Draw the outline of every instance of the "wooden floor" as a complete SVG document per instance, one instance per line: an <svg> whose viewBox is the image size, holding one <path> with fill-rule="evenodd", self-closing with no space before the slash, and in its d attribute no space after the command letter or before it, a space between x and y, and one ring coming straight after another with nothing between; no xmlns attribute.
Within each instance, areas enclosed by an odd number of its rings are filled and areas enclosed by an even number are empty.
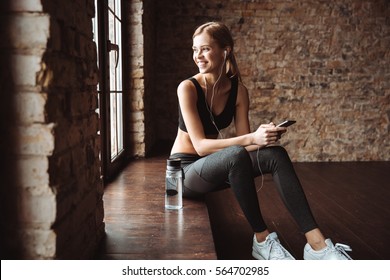
<svg viewBox="0 0 390 280"><path fill-rule="evenodd" d="M103 199L105 212L106 238L98 258L103 259L217 259L207 207L204 200L183 201L184 209L176 210L165 210L164 203L166 157L158 158L136 160L130 163L118 177L106 187Z"/></svg>
<svg viewBox="0 0 390 280"><path fill-rule="evenodd" d="M326 237L330 237L334 243L338 242L350 245L353 250L350 255L355 259L367 260L390 259L390 162L361 162L357 163L293 163L303 186L313 213L321 229ZM216 249L220 259L251 259L252 232L230 190L225 190L224 193L215 193L209 196L207 200L209 208L212 227L215 237ZM263 215L270 229L277 232L282 243L297 259L302 259L305 242L305 238L299 231L295 223L285 208L278 195L271 177L267 174L263 187L258 194ZM257 186L262 184L257 178ZM223 195L226 200L221 200Z"/></svg>
<svg viewBox="0 0 390 280"><path fill-rule="evenodd" d="M200 201L191 202L184 201L185 205L181 214L164 210L163 193L165 162L163 157L135 160L129 164L118 178L107 186L104 195L106 231L107 238L98 258L103 259L251 259L252 232L234 198L230 189L208 195L206 202ZM350 255L355 259L390 259L390 162L347 162L343 163L293 163L318 223L324 234L335 242L349 244L353 250ZM262 212L270 229L277 232L282 243L297 259L302 259L305 238L296 225L282 203L276 191L271 176L265 175L263 188L258 193ZM212 233L210 229L210 222L204 217L210 217ZM260 185L261 181L259 177L256 182ZM208 214L205 207L204 202L208 207ZM211 246L213 240L216 247ZM190 254L191 250L198 253Z"/></svg>

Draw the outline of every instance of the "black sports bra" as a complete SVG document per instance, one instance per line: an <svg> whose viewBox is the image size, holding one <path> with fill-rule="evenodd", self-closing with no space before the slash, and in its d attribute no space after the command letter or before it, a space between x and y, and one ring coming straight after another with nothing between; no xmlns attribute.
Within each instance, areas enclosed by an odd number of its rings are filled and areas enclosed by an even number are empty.
<svg viewBox="0 0 390 280"><path fill-rule="evenodd" d="M196 88L197 92L197 107L198 111L204 130L205 135L213 135L218 134L218 130L228 127L232 121L235 114L236 103L238 86L238 80L236 76L231 79L231 88L227 102L223 111L218 115L212 114L216 125L219 129L217 130L212 121L207 103L205 100L205 95L202 88L198 82L195 78L191 78L188 80L192 81ZM183 119L181 109L179 103L179 127L182 131L187 132L187 129Z"/></svg>

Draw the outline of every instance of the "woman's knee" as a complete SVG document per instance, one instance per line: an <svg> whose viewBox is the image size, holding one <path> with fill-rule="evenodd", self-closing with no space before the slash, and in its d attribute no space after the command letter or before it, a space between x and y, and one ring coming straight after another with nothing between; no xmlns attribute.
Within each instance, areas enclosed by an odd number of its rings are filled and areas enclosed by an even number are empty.
<svg viewBox="0 0 390 280"><path fill-rule="evenodd" d="M225 149L228 154L234 157L239 157L246 156L248 153L246 149L242 146L238 145L234 145Z"/></svg>
<svg viewBox="0 0 390 280"><path fill-rule="evenodd" d="M269 148L271 149L271 150L276 156L280 156L284 157L288 154L286 150L283 146L273 146Z"/></svg>
<svg viewBox="0 0 390 280"><path fill-rule="evenodd" d="M271 155L273 159L274 159L278 162L280 162L291 161L289 156L288 153L284 147L280 146L272 146L271 148L270 146L269 152L273 155Z"/></svg>
<svg viewBox="0 0 390 280"><path fill-rule="evenodd" d="M245 147L239 145L235 145L226 149L226 151L228 154L228 156L233 164L237 163L242 164L246 162L250 163L251 161L248 151L245 148Z"/></svg>

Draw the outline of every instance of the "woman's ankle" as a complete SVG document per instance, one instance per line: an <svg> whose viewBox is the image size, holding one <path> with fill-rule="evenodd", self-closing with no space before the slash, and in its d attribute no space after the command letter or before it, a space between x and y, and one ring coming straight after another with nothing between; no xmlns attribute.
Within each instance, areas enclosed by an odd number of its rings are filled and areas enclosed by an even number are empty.
<svg viewBox="0 0 390 280"><path fill-rule="evenodd" d="M321 232L318 228L317 228L305 233L306 239L307 239L307 243L311 246L313 250L320 250L326 247L325 238Z"/></svg>
<svg viewBox="0 0 390 280"><path fill-rule="evenodd" d="M255 232L256 239L258 243L260 243L266 240L266 237L271 233L267 230L269 229L266 230L262 232Z"/></svg>

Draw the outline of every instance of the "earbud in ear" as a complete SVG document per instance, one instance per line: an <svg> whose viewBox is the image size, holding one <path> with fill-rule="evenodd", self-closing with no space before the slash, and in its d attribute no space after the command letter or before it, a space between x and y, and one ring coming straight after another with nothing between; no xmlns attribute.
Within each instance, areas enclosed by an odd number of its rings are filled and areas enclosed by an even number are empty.
<svg viewBox="0 0 390 280"><path fill-rule="evenodd" d="M225 50L224 53L224 59L226 59L227 55L227 50Z"/></svg>

